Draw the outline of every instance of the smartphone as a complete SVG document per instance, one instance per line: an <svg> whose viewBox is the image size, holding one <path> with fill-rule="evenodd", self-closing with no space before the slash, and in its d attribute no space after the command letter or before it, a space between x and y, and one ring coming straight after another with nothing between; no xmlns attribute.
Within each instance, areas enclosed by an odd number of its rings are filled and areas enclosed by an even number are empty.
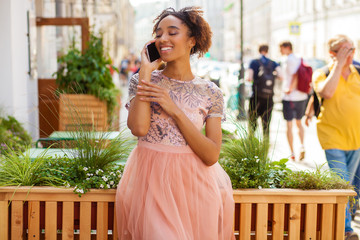
<svg viewBox="0 0 360 240"><path fill-rule="evenodd" d="M152 62L160 58L160 55L155 45L155 42L151 42L153 43L147 45L147 55L150 62Z"/></svg>

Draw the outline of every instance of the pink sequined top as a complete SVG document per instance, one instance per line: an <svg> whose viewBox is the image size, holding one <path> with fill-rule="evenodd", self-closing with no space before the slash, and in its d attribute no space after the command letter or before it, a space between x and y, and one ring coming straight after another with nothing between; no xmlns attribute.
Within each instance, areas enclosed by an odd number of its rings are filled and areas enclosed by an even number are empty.
<svg viewBox="0 0 360 240"><path fill-rule="evenodd" d="M204 124L207 118L214 117L220 117L224 121L225 119L223 93L215 84L207 80L197 77L190 81L182 81L169 78L162 74L162 71L156 70L152 72L151 82L156 84L169 90L169 95L177 106L184 111L187 116L195 125L200 131ZM141 137L137 140L152 143L177 146L185 146L187 143L177 126L175 121L163 110L159 104L155 102L151 102L151 120L150 128L146 136ZM126 105L128 109L131 100L136 96L139 74L134 74L130 81L129 88L129 99Z"/></svg>

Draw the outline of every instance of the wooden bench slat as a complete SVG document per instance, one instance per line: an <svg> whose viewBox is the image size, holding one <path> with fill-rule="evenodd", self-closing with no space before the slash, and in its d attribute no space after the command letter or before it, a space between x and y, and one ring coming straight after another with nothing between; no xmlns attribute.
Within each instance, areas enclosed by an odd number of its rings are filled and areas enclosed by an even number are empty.
<svg viewBox="0 0 360 240"><path fill-rule="evenodd" d="M309 239L316 240L316 236L317 220L317 204L306 204L305 217L305 230L304 228L305 239Z"/></svg>
<svg viewBox="0 0 360 240"><path fill-rule="evenodd" d="M267 239L268 219L268 204L259 203L261 204L257 204L256 221L256 240L262 240Z"/></svg>
<svg viewBox="0 0 360 240"><path fill-rule="evenodd" d="M57 237L57 202L46 202L45 205L45 239L56 239Z"/></svg>
<svg viewBox="0 0 360 240"><path fill-rule="evenodd" d="M35 240L39 240L40 238L40 202L38 201L29 201L28 204L28 239Z"/></svg>
<svg viewBox="0 0 360 240"><path fill-rule="evenodd" d="M81 202L80 205L80 240L91 240L91 202Z"/></svg>
<svg viewBox="0 0 360 240"><path fill-rule="evenodd" d="M108 238L108 203L104 202L98 202L97 205L97 239L99 240Z"/></svg>
<svg viewBox="0 0 360 240"><path fill-rule="evenodd" d="M62 231L62 240L73 240L74 238L74 202L63 202L63 208Z"/></svg>
<svg viewBox="0 0 360 240"><path fill-rule="evenodd" d="M14 240L18 240L23 238L23 201L12 201L11 204L12 204L11 223L11 239Z"/></svg>
<svg viewBox="0 0 360 240"><path fill-rule="evenodd" d="M8 205L8 201L0 201L0 235L0 239L8 239L8 219L9 212Z"/></svg>
<svg viewBox="0 0 360 240"><path fill-rule="evenodd" d="M289 240L300 240L300 230L301 204L296 203L294 204L290 204L290 205L289 214L290 212L289 219Z"/></svg>
<svg viewBox="0 0 360 240"><path fill-rule="evenodd" d="M284 238L284 225L285 209L285 205L283 204L274 204L273 213L273 222L272 229L273 239L283 240Z"/></svg>
<svg viewBox="0 0 360 240"><path fill-rule="evenodd" d="M333 225L333 219L334 205L332 204L323 204L322 208L321 225L321 240L330 240L332 239L333 231L331 230Z"/></svg>
<svg viewBox="0 0 360 240"><path fill-rule="evenodd" d="M342 203L341 204L337 204L336 213L336 223L335 228L336 240L343 240L344 238L345 229L345 225L339 223L343 223L345 222L346 214L346 205L348 204Z"/></svg>
<svg viewBox="0 0 360 240"><path fill-rule="evenodd" d="M240 210L239 229L239 236L241 240L250 240L251 228L251 224L252 204L245 203L247 204L240 204Z"/></svg>

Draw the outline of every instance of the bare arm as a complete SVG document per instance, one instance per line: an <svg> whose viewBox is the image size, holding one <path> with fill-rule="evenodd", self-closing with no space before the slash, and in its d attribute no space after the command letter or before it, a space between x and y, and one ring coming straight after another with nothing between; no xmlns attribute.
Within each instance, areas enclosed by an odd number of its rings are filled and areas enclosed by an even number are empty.
<svg viewBox="0 0 360 240"><path fill-rule="evenodd" d="M128 115L127 124L133 135L138 136L145 136L150 128L150 119L151 113L150 102L146 102L139 100L139 96L135 96L135 98L131 100ZM141 68L139 72L139 86L141 86L141 81L150 82L151 78L151 72L157 68L161 61L160 59L151 63L148 60L146 54L146 44L141 53Z"/></svg>
<svg viewBox="0 0 360 240"><path fill-rule="evenodd" d="M305 121L305 125L308 126L311 121L311 120L315 113L314 108L314 96L312 95L309 100L306 108L305 115L306 116Z"/></svg>
<svg viewBox="0 0 360 240"><path fill-rule="evenodd" d="M276 73L276 77L280 80L283 80L283 74L281 70L281 67L279 66L278 65L275 69Z"/></svg>
<svg viewBox="0 0 360 240"><path fill-rule="evenodd" d="M349 48L345 47L341 47L338 51L336 55L337 56L333 56L334 66L330 72L330 73L327 78L323 82L319 83L317 90L321 98L327 99L331 98L334 94L339 82L342 72L348 69L344 69L347 59L352 53L352 50L349 51Z"/></svg>
<svg viewBox="0 0 360 240"><path fill-rule="evenodd" d="M219 117L209 118L206 122L206 136L203 135L195 126L192 122L185 114L172 100L169 95L167 90L161 87L151 83L143 81L143 86L140 86L137 95L140 96L140 100L146 102L150 102L154 101L160 104L162 108L169 116L173 118L185 139L191 148L206 165L210 166L217 163L220 151L222 134L221 131L221 118Z"/></svg>
<svg viewBox="0 0 360 240"><path fill-rule="evenodd" d="M253 81L254 72L253 69L249 68L248 68L246 72L246 81L250 81L249 82Z"/></svg>

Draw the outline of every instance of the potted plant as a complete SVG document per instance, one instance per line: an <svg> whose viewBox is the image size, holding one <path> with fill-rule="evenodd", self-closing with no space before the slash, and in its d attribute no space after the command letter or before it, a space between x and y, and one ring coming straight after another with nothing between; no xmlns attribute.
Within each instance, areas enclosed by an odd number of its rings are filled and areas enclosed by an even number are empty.
<svg viewBox="0 0 360 240"><path fill-rule="evenodd" d="M45 239L56 239L59 234L73 239L75 235L79 234L81 238L91 238L92 230L96 230L97 239L108 239L108 235L116 235L114 208L115 196L115 189L120 179L124 167L123 163L127 158L135 143L134 139L123 132L114 140L108 140L105 133L94 140L92 132L84 131L73 132L76 141L69 142L70 151L64 151L66 157L48 156L47 151L33 159L26 150L23 154L12 150L0 158L0 239L23 239L42 239L45 234Z"/></svg>
<svg viewBox="0 0 360 240"><path fill-rule="evenodd" d="M99 124L99 130L104 130L104 124L111 124L112 120L116 117L115 111L116 107L119 103L120 90L114 86L110 69L117 69L112 63L110 58L106 52L103 43L103 39L101 34L97 35L91 32L89 42L86 49L82 52L77 48L74 39L68 51L58 59L59 66L58 70L53 74L56 76L56 83L61 94L73 94L71 95L63 95L60 99L60 130L69 130L64 125L71 121L74 114L79 115L84 119L88 118L91 119L98 118ZM62 118L71 118L64 121ZM95 110L88 109L95 107ZM70 104L74 106L69 108ZM76 109L76 113L72 112Z"/></svg>
<svg viewBox="0 0 360 240"><path fill-rule="evenodd" d="M352 187L338 176L329 170L323 170L319 167L313 171L293 171L286 166L287 159L282 159L278 161L272 161L268 158L269 140L256 137L252 132L248 134L246 129L239 123L235 122L236 129L234 134L225 136L223 141L220 163L230 177L234 191L233 194L235 202L235 230L240 239L250 239L254 234L257 239L268 239L271 235L272 239L321 239L344 239L345 221L345 209L349 196L356 195Z"/></svg>

